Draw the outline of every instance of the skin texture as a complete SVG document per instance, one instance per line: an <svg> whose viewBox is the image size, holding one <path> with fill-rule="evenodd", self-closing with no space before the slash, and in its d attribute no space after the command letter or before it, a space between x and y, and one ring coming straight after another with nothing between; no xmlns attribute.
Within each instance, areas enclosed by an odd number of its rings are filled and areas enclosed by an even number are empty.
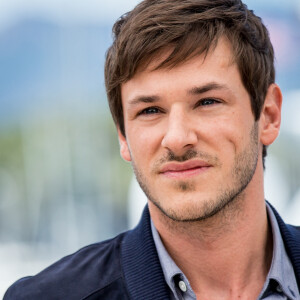
<svg viewBox="0 0 300 300"><path fill-rule="evenodd" d="M281 95L280 89L274 84L269 87L261 117L255 123L250 103L250 98L241 81L237 66L232 61L232 53L229 42L222 38L215 49L209 52L206 57L196 56L171 69L153 70L163 57L158 57L145 69L140 71L121 87L126 137L119 132L120 149L121 155L124 159L131 162L138 181L148 197L151 217L169 253L188 278L196 294L204 299L250 299L258 296L269 268L272 256L272 241L269 232L263 193L263 171L261 155L262 145L270 145L278 135L280 123Z"/></svg>

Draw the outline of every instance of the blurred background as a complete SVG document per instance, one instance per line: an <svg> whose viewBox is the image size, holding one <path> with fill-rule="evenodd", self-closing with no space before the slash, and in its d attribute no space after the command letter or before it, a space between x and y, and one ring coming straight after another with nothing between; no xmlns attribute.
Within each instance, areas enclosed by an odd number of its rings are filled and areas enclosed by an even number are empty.
<svg viewBox="0 0 300 300"><path fill-rule="evenodd" d="M75 0L0 0L0 295L1 299L8 286L21 276L35 273L61 257L75 251L82 246L108 238L135 225L146 199L133 179L131 167L120 158L116 131L110 116L105 94L103 70L105 53L111 42L111 26L120 15L134 7L138 1L134 0L119 1ZM300 120L298 116L300 109L300 5L298 0L245 0L246 4L262 17L270 32L276 54L277 81L281 87L284 95L282 128L279 139L270 147L266 165L266 197L279 211L286 221L300 225Z"/></svg>

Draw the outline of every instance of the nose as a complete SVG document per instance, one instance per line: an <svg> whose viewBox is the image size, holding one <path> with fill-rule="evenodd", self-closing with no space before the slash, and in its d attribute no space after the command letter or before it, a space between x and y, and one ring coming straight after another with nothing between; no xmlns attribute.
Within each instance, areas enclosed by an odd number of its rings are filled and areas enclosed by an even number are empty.
<svg viewBox="0 0 300 300"><path fill-rule="evenodd" d="M181 109L177 108L170 112L168 118L168 122L166 131L162 140L161 145L171 151L178 156L185 154L187 150L194 147L198 140L196 131L193 128L192 123L187 114Z"/></svg>

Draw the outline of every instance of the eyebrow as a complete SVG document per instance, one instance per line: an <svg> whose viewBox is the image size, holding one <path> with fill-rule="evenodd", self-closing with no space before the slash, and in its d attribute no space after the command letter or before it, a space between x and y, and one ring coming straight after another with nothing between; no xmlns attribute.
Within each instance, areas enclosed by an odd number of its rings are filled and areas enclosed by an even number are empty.
<svg viewBox="0 0 300 300"><path fill-rule="evenodd" d="M214 90L228 89L229 88L225 85L220 84L215 82L211 82L202 86L196 87L191 88L193 89L188 90L188 94L195 95L203 94L204 93L209 91Z"/></svg>
<svg viewBox="0 0 300 300"><path fill-rule="evenodd" d="M138 96L129 101L128 105L129 104L131 106L135 105L139 103L151 103L158 102L160 99L160 97L156 95L150 95L152 96L148 95L150 96Z"/></svg>
<svg viewBox="0 0 300 300"><path fill-rule="evenodd" d="M224 85L215 82L211 82L201 86L193 87L187 91L187 94L194 95L199 95L209 91L214 90L228 89L228 87ZM128 102L129 106L133 106L140 103L153 103L158 102L161 98L157 95L153 95L145 96L141 95L141 96L134 97L133 99Z"/></svg>

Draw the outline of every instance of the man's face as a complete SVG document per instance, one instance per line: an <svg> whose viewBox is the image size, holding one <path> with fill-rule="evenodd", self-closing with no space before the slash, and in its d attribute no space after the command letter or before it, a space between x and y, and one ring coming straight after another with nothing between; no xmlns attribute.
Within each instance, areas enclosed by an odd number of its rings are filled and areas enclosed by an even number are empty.
<svg viewBox="0 0 300 300"><path fill-rule="evenodd" d="M229 43L221 39L214 51L210 52L204 60L204 56L198 56L170 69L153 70L163 57L159 58L142 71L137 73L132 79L122 85L121 90L126 138L119 133L122 157L131 162L138 181L148 198L167 216L177 221L187 221L205 219L220 211L225 205L246 189L256 170L258 158L260 152L258 124L254 119L251 109L250 98L241 81L237 65L233 63Z"/></svg>

